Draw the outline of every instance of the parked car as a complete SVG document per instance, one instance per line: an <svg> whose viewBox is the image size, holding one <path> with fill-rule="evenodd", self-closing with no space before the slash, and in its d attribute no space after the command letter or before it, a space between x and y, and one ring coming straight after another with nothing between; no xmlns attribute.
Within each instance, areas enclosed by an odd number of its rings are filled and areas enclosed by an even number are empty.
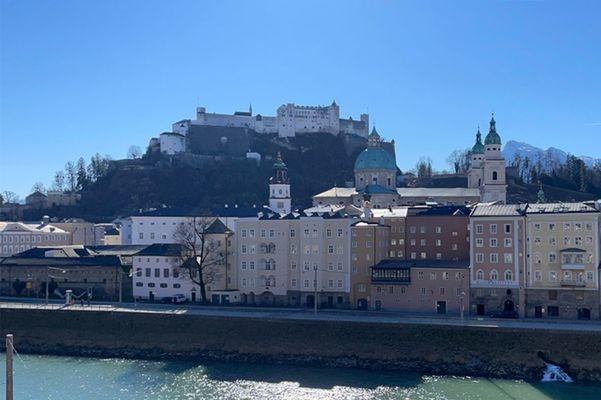
<svg viewBox="0 0 601 400"><path fill-rule="evenodd" d="M177 304L186 303L188 300L185 295L181 294L177 294L173 296L172 297L172 303Z"/></svg>

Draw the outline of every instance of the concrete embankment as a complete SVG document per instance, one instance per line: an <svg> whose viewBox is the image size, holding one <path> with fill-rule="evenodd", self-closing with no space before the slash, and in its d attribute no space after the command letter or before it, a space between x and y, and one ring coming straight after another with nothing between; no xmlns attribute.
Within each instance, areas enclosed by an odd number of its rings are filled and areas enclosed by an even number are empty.
<svg viewBox="0 0 601 400"><path fill-rule="evenodd" d="M15 347L22 352L45 354L108 357L213 359L305 365L319 365L394 370L407 370L427 373L481 376L539 380L545 365L542 357L560 366L576 380L601 382L601 335L597 332L579 332L530 329L399 324L363 322L244 318L177 314L93 311L17 309L0 309L0 333L15 333Z"/></svg>

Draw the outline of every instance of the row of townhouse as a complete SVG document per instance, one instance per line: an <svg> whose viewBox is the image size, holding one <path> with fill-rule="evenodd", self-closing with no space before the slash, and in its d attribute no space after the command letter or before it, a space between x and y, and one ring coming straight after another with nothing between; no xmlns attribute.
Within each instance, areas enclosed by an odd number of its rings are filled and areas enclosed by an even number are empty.
<svg viewBox="0 0 601 400"><path fill-rule="evenodd" d="M516 313L523 317L550 317L591 319L599 319L600 298L599 285L600 250L600 218L599 203L539 203L524 205L479 205L472 212L470 220L471 250L471 267L470 271L472 312L479 315L494 313Z"/></svg>

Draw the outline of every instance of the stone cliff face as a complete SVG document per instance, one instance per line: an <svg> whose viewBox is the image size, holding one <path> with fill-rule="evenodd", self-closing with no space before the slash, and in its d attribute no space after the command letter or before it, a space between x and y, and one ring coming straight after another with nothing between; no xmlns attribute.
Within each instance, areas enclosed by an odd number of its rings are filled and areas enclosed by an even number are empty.
<svg viewBox="0 0 601 400"><path fill-rule="evenodd" d="M249 362L331 366L394 370L406 370L437 374L449 374L539 380L545 365L540 353L549 361L559 365L576 380L601 382L601 335L592 333L445 326L403 325L399 324L213 317L202 316L74 311L55 311L3 309L0 312L1 334L15 333L15 347L22 352L86 356L146 358L191 358L244 361Z"/></svg>

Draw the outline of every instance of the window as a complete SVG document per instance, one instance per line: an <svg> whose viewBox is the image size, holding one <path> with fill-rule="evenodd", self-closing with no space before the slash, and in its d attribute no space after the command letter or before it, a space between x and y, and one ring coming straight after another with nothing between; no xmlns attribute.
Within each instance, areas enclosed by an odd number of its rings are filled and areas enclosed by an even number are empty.
<svg viewBox="0 0 601 400"><path fill-rule="evenodd" d="M549 253L548 256L548 262L551 263L556 263L557 261L557 257L556 253Z"/></svg>
<svg viewBox="0 0 601 400"><path fill-rule="evenodd" d="M563 226L563 230L565 231L569 231L571 227L571 224L569 223L564 223Z"/></svg>
<svg viewBox="0 0 601 400"><path fill-rule="evenodd" d="M169 286L165 283L161 283L160 286L162 288L166 288Z"/></svg>
<svg viewBox="0 0 601 400"><path fill-rule="evenodd" d="M148 287L155 287L155 283L151 282L149 284L148 282Z"/></svg>
<svg viewBox="0 0 601 400"><path fill-rule="evenodd" d="M295 237L295 231L296 230L292 229L290 231L290 237Z"/></svg>
<svg viewBox="0 0 601 400"><path fill-rule="evenodd" d="M511 270L506 270L504 274L504 279L507 281L512 281L513 279L513 274Z"/></svg>
<svg viewBox="0 0 601 400"><path fill-rule="evenodd" d="M397 257L401 258L404 257L404 252L402 250L398 250L400 251L397 251Z"/></svg>
<svg viewBox="0 0 601 400"><path fill-rule="evenodd" d="M447 272L442 272L442 279L444 280L448 280L449 278L449 273Z"/></svg>
<svg viewBox="0 0 601 400"><path fill-rule="evenodd" d="M410 233L416 233L417 231L416 227L414 226L410 226Z"/></svg>
<svg viewBox="0 0 601 400"><path fill-rule="evenodd" d="M241 264L241 269L243 270L247 270L247 262L245 261L244 260Z"/></svg>
<svg viewBox="0 0 601 400"><path fill-rule="evenodd" d="M421 259L426 259L427 257L427 256L426 252L421 252L420 255Z"/></svg>
<svg viewBox="0 0 601 400"><path fill-rule="evenodd" d="M304 286L305 288L309 288L309 281L310 280L306 279L304 281Z"/></svg>
<svg viewBox="0 0 601 400"><path fill-rule="evenodd" d="M241 237L246 238L247 236L247 229L246 231L245 229L241 231Z"/></svg>
<svg viewBox="0 0 601 400"><path fill-rule="evenodd" d="M556 306L548 306L547 309L547 315L550 317L558 317L559 315L559 308Z"/></svg>
<svg viewBox="0 0 601 400"><path fill-rule="evenodd" d="M422 271L418 272L418 278L419 280L423 280L424 278L424 273L425 272Z"/></svg>
<svg viewBox="0 0 601 400"><path fill-rule="evenodd" d="M484 229L483 230L483 225L481 224L477 224L476 227L476 233L478 234L482 234Z"/></svg>
<svg viewBox="0 0 601 400"><path fill-rule="evenodd" d="M540 270L536 270L535 272L534 270L534 280L537 281L541 281L542 279L542 274Z"/></svg>
<svg viewBox="0 0 601 400"><path fill-rule="evenodd" d="M271 229L269 231L269 237L271 238L275 237L275 230Z"/></svg>
<svg viewBox="0 0 601 400"><path fill-rule="evenodd" d="M504 253L504 263L512 263L513 261L513 255L510 253Z"/></svg>
<svg viewBox="0 0 601 400"><path fill-rule="evenodd" d="M574 238L574 245L575 245L579 246L583 244L583 238L579 236L575 237Z"/></svg>
<svg viewBox="0 0 601 400"><path fill-rule="evenodd" d="M536 252L535 254L534 252L534 263L537 264L541 264L542 262L542 258L541 253Z"/></svg>
<svg viewBox="0 0 601 400"><path fill-rule="evenodd" d="M139 239L144 239L144 235L143 232L140 232L139 235Z"/></svg>
<svg viewBox="0 0 601 400"><path fill-rule="evenodd" d="M490 262L493 263L498 263L498 254L496 253L491 253L490 256Z"/></svg>
<svg viewBox="0 0 601 400"><path fill-rule="evenodd" d="M594 273L591 271L587 271L587 280L589 281L593 281L594 279Z"/></svg>
<svg viewBox="0 0 601 400"><path fill-rule="evenodd" d="M426 246L426 239L420 239L420 246Z"/></svg>
<svg viewBox="0 0 601 400"><path fill-rule="evenodd" d="M436 239L435 244L437 247L443 246L442 245L442 241L440 239Z"/></svg>
<svg viewBox="0 0 601 400"><path fill-rule="evenodd" d="M582 223L574 223L574 230L577 231L581 231L582 229Z"/></svg>
<svg viewBox="0 0 601 400"><path fill-rule="evenodd" d="M484 263L484 254L482 253L476 253L476 263Z"/></svg>
<svg viewBox="0 0 601 400"><path fill-rule="evenodd" d="M241 253L246 254L247 252L247 247L246 245L242 245L241 248Z"/></svg>
<svg viewBox="0 0 601 400"><path fill-rule="evenodd" d="M442 230L441 226L436 226L435 228L435 232L438 234L439 234L443 231Z"/></svg>
<svg viewBox="0 0 601 400"><path fill-rule="evenodd" d="M150 239L155 239L155 234L156 233L152 232L150 234Z"/></svg>
<svg viewBox="0 0 601 400"><path fill-rule="evenodd" d="M331 229L327 229L326 231L326 235L327 237L331 237L332 235L332 231Z"/></svg>
<svg viewBox="0 0 601 400"><path fill-rule="evenodd" d="M535 223L534 226L534 231L539 232L541 231L541 224L539 223Z"/></svg>
<svg viewBox="0 0 601 400"><path fill-rule="evenodd" d="M586 231L592 231L593 229L593 224L591 223L585 223L585 227Z"/></svg>
<svg viewBox="0 0 601 400"><path fill-rule="evenodd" d="M453 251L458 251L458 244L454 243L451 247Z"/></svg>
<svg viewBox="0 0 601 400"><path fill-rule="evenodd" d="M491 280L497 281L499 277L497 271L493 269L490 273L490 276Z"/></svg>
<svg viewBox="0 0 601 400"><path fill-rule="evenodd" d="M489 242L490 247L497 247L498 243L498 240L495 238L491 238Z"/></svg>
<svg viewBox="0 0 601 400"><path fill-rule="evenodd" d="M557 273L554 271L549 271L549 281L556 281L557 279Z"/></svg>
<svg viewBox="0 0 601 400"><path fill-rule="evenodd" d="M549 245L552 246L556 246L556 238L554 237L550 237L549 240Z"/></svg>
<svg viewBox="0 0 601 400"><path fill-rule="evenodd" d="M141 282L136 282L136 286L138 287L142 287L143 285L143 283Z"/></svg>
<svg viewBox="0 0 601 400"><path fill-rule="evenodd" d="M410 245L412 246L416 246L416 239L410 239Z"/></svg>
<svg viewBox="0 0 601 400"><path fill-rule="evenodd" d="M564 237L563 240L563 244L566 246L571 245L571 237Z"/></svg>
<svg viewBox="0 0 601 400"><path fill-rule="evenodd" d="M174 269L173 272L173 278L179 278L179 271L178 269Z"/></svg>
<svg viewBox="0 0 601 400"><path fill-rule="evenodd" d="M333 271L334 269L334 267L333 262L329 262L328 265L328 269L329 271Z"/></svg>
<svg viewBox="0 0 601 400"><path fill-rule="evenodd" d="M484 239L480 238L477 238L475 241L475 246L478 247L483 247L484 243Z"/></svg>
<svg viewBox="0 0 601 400"><path fill-rule="evenodd" d="M328 279L328 288L334 288L334 280L330 279L329 281Z"/></svg>
<svg viewBox="0 0 601 400"><path fill-rule="evenodd" d="M549 223L548 226L548 230L551 232L555 231L555 225L556 227L555 223Z"/></svg>
<svg viewBox="0 0 601 400"><path fill-rule="evenodd" d="M170 274L170 270L168 268L164 268L163 272L163 276L166 278L169 278Z"/></svg>
<svg viewBox="0 0 601 400"><path fill-rule="evenodd" d="M424 226L420 226L420 233L425 234L426 232L426 227Z"/></svg>
<svg viewBox="0 0 601 400"><path fill-rule="evenodd" d="M425 295L426 293L426 288L421 288L420 291L421 295Z"/></svg>
<svg viewBox="0 0 601 400"><path fill-rule="evenodd" d="M542 241L541 237L537 236L535 237L534 238L534 245L536 246L540 246L542 242Z"/></svg>
<svg viewBox="0 0 601 400"><path fill-rule="evenodd" d="M484 280L484 274L483 270L479 269L476 274L477 280Z"/></svg>
<svg viewBox="0 0 601 400"><path fill-rule="evenodd" d="M250 261L249 264L249 270L254 270L255 266L255 262L254 261Z"/></svg>
<svg viewBox="0 0 601 400"><path fill-rule="evenodd" d="M334 246L332 245L328 245L328 254L334 254Z"/></svg>
<svg viewBox="0 0 601 400"><path fill-rule="evenodd" d="M145 268L145 277L150 277L151 275L151 268Z"/></svg>
<svg viewBox="0 0 601 400"><path fill-rule="evenodd" d="M441 260L442 258L442 253L436 253L436 258L437 260Z"/></svg>
<svg viewBox="0 0 601 400"><path fill-rule="evenodd" d="M457 237L458 236L458 232L457 231L453 231L452 233L452 237Z"/></svg>
<svg viewBox="0 0 601 400"><path fill-rule="evenodd" d="M507 248L512 246L512 239L510 238L505 238L504 241L504 247L506 247Z"/></svg>
<svg viewBox="0 0 601 400"><path fill-rule="evenodd" d="M297 249L295 244L291 244L290 254L291 252L291 254L295 254L297 253Z"/></svg>
<svg viewBox="0 0 601 400"><path fill-rule="evenodd" d="M291 278L291 285L292 287L296 287L297 285L297 279L293 278L292 280Z"/></svg>
<svg viewBox="0 0 601 400"><path fill-rule="evenodd" d="M312 236L313 238L317 238L318 236L318 231L317 229L313 229L312 232Z"/></svg>
<svg viewBox="0 0 601 400"><path fill-rule="evenodd" d="M497 171L493 171L492 174L492 180L496 180L495 181L498 179L498 175Z"/></svg>
<svg viewBox="0 0 601 400"><path fill-rule="evenodd" d="M436 280L437 278L437 273L435 272L430 272L430 280Z"/></svg>
<svg viewBox="0 0 601 400"><path fill-rule="evenodd" d="M290 268L292 271L296 271L297 270L297 266L296 262L292 261L294 262L291 262Z"/></svg>
<svg viewBox="0 0 601 400"><path fill-rule="evenodd" d="M265 229L261 229L260 232L260 236L261 238L265 238L266 236L266 231Z"/></svg>
<svg viewBox="0 0 601 400"><path fill-rule="evenodd" d="M510 234L511 232L511 224L505 224L504 226L504 230L505 234Z"/></svg>
<svg viewBox="0 0 601 400"><path fill-rule="evenodd" d="M496 234L497 232L497 225L495 224L491 224L490 227L490 233L492 234Z"/></svg>
<svg viewBox="0 0 601 400"><path fill-rule="evenodd" d="M443 287L441 287L439 293L441 294L439 295L444 295L445 293L445 288Z"/></svg>
<svg viewBox="0 0 601 400"><path fill-rule="evenodd" d="M303 236L306 238L310 237L309 236L309 229L304 229L303 232Z"/></svg>

